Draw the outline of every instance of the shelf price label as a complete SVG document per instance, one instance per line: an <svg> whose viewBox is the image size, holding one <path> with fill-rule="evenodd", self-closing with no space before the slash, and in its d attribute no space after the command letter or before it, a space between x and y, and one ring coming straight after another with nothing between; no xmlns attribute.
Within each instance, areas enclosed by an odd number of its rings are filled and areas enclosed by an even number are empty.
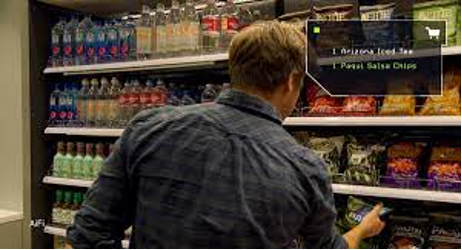
<svg viewBox="0 0 462 250"><path fill-rule="evenodd" d="M441 55L441 48L446 42L446 26L445 21L389 20L383 21L345 21L307 20L306 31L308 46L306 60L306 72L308 76L331 96L365 95L374 96L397 95L416 95L420 96L441 95L443 79L442 80L443 62Z"/></svg>

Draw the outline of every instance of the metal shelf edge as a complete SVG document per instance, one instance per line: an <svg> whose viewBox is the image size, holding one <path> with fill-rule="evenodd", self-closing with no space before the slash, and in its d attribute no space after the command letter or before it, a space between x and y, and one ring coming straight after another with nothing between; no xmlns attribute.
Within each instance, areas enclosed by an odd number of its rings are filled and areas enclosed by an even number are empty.
<svg viewBox="0 0 462 250"><path fill-rule="evenodd" d="M43 179L43 183L48 184L60 185L78 187L89 187L92 185L93 181L89 180L84 180L72 179L53 177L49 176L45 176Z"/></svg>

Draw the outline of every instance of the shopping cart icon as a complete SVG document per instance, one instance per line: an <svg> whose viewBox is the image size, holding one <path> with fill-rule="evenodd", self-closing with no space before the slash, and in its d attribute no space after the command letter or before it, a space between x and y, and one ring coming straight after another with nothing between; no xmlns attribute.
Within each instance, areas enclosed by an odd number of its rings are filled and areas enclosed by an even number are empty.
<svg viewBox="0 0 462 250"><path fill-rule="evenodd" d="M430 27L426 26L425 29L427 30L429 38L432 40L434 39L439 40L440 33L440 29L431 29Z"/></svg>

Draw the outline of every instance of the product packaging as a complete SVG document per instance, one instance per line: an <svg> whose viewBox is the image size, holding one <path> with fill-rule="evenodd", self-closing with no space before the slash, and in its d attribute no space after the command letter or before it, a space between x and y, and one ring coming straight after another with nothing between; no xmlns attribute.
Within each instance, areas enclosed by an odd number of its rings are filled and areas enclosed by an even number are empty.
<svg viewBox="0 0 462 250"><path fill-rule="evenodd" d="M420 187L418 176L419 171L418 166L418 160L420 155L422 151L422 147L413 143L405 142L393 145L388 148L387 155L388 156L387 165L386 176L382 179L382 183L396 187L407 188L416 188Z"/></svg>
<svg viewBox="0 0 462 250"><path fill-rule="evenodd" d="M390 249L422 249L425 244L425 239L429 222L428 217L419 217L418 215L410 217L406 216L398 216L390 215L390 226L391 236L388 247Z"/></svg>
<svg viewBox="0 0 462 250"><path fill-rule="evenodd" d="M322 95L317 97L316 97L312 107L309 112L309 116L338 116L341 112L341 105L340 107L341 99L337 98L326 95Z"/></svg>
<svg viewBox="0 0 462 250"><path fill-rule="evenodd" d="M436 188L441 190L452 191L460 191L461 185L460 186L461 176L461 147L433 147L432 149L430 165L429 164L427 178L429 179L428 184L428 188Z"/></svg>
<svg viewBox="0 0 462 250"><path fill-rule="evenodd" d="M459 90L458 86L454 88L448 89L443 90L443 96L428 96L422 108L419 113L421 115L461 115L461 103Z"/></svg>
<svg viewBox="0 0 462 250"><path fill-rule="evenodd" d="M376 112L376 102L374 98L370 96L350 96L346 98L345 98L343 102L342 112L341 110L342 115L353 116L371 116L375 114Z"/></svg>
<svg viewBox="0 0 462 250"><path fill-rule="evenodd" d="M384 116L411 116L415 115L415 110L416 100L414 96L410 95L389 95L384 97L383 103L380 109L379 115Z"/></svg>
<svg viewBox="0 0 462 250"><path fill-rule="evenodd" d="M367 6L360 6L360 14L362 22L363 31L364 37L367 43L372 46L380 46L381 48L394 47L394 37L393 24L385 21L393 19L394 15L395 7L395 3L390 3L388 4L382 4ZM380 22L373 22L375 21L382 21Z"/></svg>
<svg viewBox="0 0 462 250"><path fill-rule="evenodd" d="M437 213L431 213L430 216L430 233L428 241L428 248L435 249L461 249L461 224L460 215L456 215Z"/></svg>

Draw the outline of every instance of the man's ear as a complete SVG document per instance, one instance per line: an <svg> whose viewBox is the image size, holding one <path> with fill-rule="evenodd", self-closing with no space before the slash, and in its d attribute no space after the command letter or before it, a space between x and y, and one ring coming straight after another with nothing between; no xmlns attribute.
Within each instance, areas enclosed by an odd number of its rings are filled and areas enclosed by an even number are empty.
<svg viewBox="0 0 462 250"><path fill-rule="evenodd" d="M287 85L286 83L289 92L297 91L298 92L302 86L303 75L297 72L293 72L291 73L290 74L287 83Z"/></svg>

